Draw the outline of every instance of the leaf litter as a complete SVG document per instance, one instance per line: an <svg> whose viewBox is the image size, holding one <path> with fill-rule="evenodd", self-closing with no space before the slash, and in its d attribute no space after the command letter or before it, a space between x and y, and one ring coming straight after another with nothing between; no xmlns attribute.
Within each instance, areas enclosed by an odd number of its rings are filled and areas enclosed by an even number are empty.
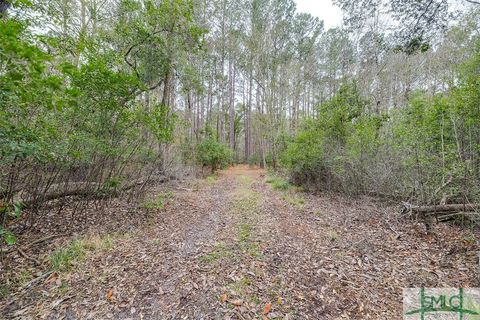
<svg viewBox="0 0 480 320"><path fill-rule="evenodd" d="M392 319L402 317L402 287L479 287L478 262L478 246L471 238L478 239L478 232L446 224L436 225L432 234L426 234L422 226L399 216L394 210L369 198L350 199L330 194L314 195L305 193L285 195L265 184L265 171L239 166L222 173L214 183L173 187L174 195L163 210L158 210L146 225L135 221L135 228L126 227L133 216L129 214L116 221L116 226L129 231L116 238L110 248L91 252L70 271L57 273L32 268L31 284L22 292L14 292L0 303L1 313L5 318L32 319L317 319ZM68 238L55 240L42 248L46 250L59 243L66 243ZM39 250L28 253L40 261L43 253ZM302 206L288 200L295 196L302 197ZM132 212L118 203L117 210ZM107 231L98 223L98 233ZM72 237L86 231L78 230ZM18 256L18 262L27 262ZM91 226L88 232L96 232Z"/></svg>

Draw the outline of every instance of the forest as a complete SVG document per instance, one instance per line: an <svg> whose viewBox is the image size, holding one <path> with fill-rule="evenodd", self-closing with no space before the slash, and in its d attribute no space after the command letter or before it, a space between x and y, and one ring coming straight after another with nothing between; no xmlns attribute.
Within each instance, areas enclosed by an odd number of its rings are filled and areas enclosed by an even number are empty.
<svg viewBox="0 0 480 320"><path fill-rule="evenodd" d="M334 0L333 5L342 10L342 24L330 28L315 14L301 12L293 0L0 0L0 319L402 319L402 288L472 288L480 286L480 5L476 0ZM480 314L478 298L467 308ZM373 305L367 301L381 297L382 302ZM320 0L319 9L332 3Z"/></svg>

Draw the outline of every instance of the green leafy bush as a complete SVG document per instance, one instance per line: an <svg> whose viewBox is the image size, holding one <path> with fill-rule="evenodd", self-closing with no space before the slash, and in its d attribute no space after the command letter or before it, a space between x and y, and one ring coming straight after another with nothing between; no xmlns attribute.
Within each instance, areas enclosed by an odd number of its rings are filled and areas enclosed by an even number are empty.
<svg viewBox="0 0 480 320"><path fill-rule="evenodd" d="M318 118L305 121L302 129L295 138L287 146L281 157L281 163L288 168L294 183L341 190L345 190L350 182L344 182L342 178L347 174L352 172L349 168L353 159L347 157L346 150L350 146L357 148L357 153L362 153L364 148L368 148L369 138L376 132L365 133L373 130L370 122L362 120L362 112L368 104L360 95L354 82L343 86L332 100L318 107ZM355 139L367 135L360 143L355 143ZM363 132L360 136L356 131Z"/></svg>
<svg viewBox="0 0 480 320"><path fill-rule="evenodd" d="M225 167L232 164L233 160L233 151L224 144L218 142L211 138L207 138L198 144L196 148L197 158L200 165L210 167L212 172Z"/></svg>
<svg viewBox="0 0 480 320"><path fill-rule="evenodd" d="M248 160L248 163L250 167L255 167L253 166L259 165L260 161L260 158L258 154L256 153L252 155L251 155Z"/></svg>
<svg viewBox="0 0 480 320"><path fill-rule="evenodd" d="M61 54L51 55L49 51L61 51L49 38L37 36L32 32L27 23L11 19L0 19L0 64L2 68L0 80L0 200L9 208L18 199L30 206L39 206L51 194L62 194L58 187L78 184L82 186L78 193L108 198L109 194L116 193L133 180L139 179L138 172L147 177L151 171L156 170L161 159L157 145L171 141L173 135L175 116L169 107L152 99L148 106L138 101L137 96L145 91L144 85L132 71L125 67L124 56L109 46L102 47L94 41L86 48L80 63L73 63L71 58ZM5 228L11 218L2 210L0 232L2 238L10 244L15 237ZM47 52L45 41L51 46ZM73 193L69 190L65 194Z"/></svg>

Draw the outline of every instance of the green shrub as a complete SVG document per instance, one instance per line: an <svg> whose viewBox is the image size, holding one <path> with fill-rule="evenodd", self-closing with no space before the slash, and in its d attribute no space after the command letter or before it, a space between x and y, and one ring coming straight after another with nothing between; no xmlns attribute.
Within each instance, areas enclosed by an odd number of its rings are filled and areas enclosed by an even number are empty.
<svg viewBox="0 0 480 320"><path fill-rule="evenodd" d="M233 160L233 151L224 144L218 142L211 138L207 138L198 144L196 148L196 153L198 162L203 166L207 166L211 168L212 173L221 168L224 168L232 164Z"/></svg>
<svg viewBox="0 0 480 320"><path fill-rule="evenodd" d="M259 165L260 161L260 157L256 153L252 155L248 158L248 163L250 167L255 167L253 166Z"/></svg>
<svg viewBox="0 0 480 320"><path fill-rule="evenodd" d="M0 19L0 63L2 67L0 74L0 172L6 173L0 176L0 201L11 207L18 190L29 190L28 194L37 194L40 205L43 194L53 193L49 186L69 185L81 180L86 193L104 197L115 193L123 187L122 183L140 178L138 172L147 177L149 171L156 170L160 161L158 145L172 140L175 117L169 107L154 101L147 106L139 102L136 96L144 90L142 83L132 71L125 67L123 56L108 46L101 47L93 41L84 51L80 64L72 64L70 59L58 52L63 49L55 47L46 50L48 39L35 35L27 23L12 19ZM10 218L6 211L0 211L0 237L11 244L15 240L6 227ZM49 51L58 53L53 57ZM55 46L54 41L48 45Z"/></svg>
<svg viewBox="0 0 480 320"><path fill-rule="evenodd" d="M379 144L379 131L385 118L379 116L366 114L368 104L361 96L355 84L351 83L343 85L337 94L328 102L318 107L319 116L315 119L310 119L303 124L302 128L293 141L290 141L281 156L281 163L288 168L292 181L296 184L301 184L321 188L325 188L352 193L356 193L365 189L369 182L359 176L358 172L363 170L362 166L369 160L375 159Z"/></svg>

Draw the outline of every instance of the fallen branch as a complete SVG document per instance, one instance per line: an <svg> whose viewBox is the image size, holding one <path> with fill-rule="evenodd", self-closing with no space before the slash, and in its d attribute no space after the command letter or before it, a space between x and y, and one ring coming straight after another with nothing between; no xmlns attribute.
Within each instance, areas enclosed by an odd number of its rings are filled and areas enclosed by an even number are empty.
<svg viewBox="0 0 480 320"><path fill-rule="evenodd" d="M49 240L56 238L67 236L66 234L58 234L56 235L52 235L41 238L34 241L28 244L28 246L32 246Z"/></svg>
<svg viewBox="0 0 480 320"><path fill-rule="evenodd" d="M41 265L41 262L38 260L34 258L27 255L21 248L17 248L17 250L21 256L25 257L24 258L33 262L37 265Z"/></svg>
<svg viewBox="0 0 480 320"><path fill-rule="evenodd" d="M480 210L480 205L464 204L450 204L444 205L422 206L412 206L404 202L404 208L413 213L422 214L448 213L463 212L474 212Z"/></svg>
<svg viewBox="0 0 480 320"><path fill-rule="evenodd" d="M174 189L177 189L175 190L182 191L191 192L198 191L198 189L192 189L180 187L178 187Z"/></svg>
<svg viewBox="0 0 480 320"><path fill-rule="evenodd" d="M440 220L446 220L459 216L469 217L470 216L474 219L473 217L476 216L479 218L480 218L480 213L474 212L458 212L456 213L447 213L444 215L442 214L440 218Z"/></svg>
<svg viewBox="0 0 480 320"><path fill-rule="evenodd" d="M64 302L71 299L72 298L76 296L75 294L71 294L73 295L69 295L65 297L55 301L51 304L51 308L55 308Z"/></svg>
<svg viewBox="0 0 480 320"><path fill-rule="evenodd" d="M29 288L43 279L44 279L50 276L53 272L54 271L49 271L34 279L29 282L23 286L20 290L21 291Z"/></svg>

